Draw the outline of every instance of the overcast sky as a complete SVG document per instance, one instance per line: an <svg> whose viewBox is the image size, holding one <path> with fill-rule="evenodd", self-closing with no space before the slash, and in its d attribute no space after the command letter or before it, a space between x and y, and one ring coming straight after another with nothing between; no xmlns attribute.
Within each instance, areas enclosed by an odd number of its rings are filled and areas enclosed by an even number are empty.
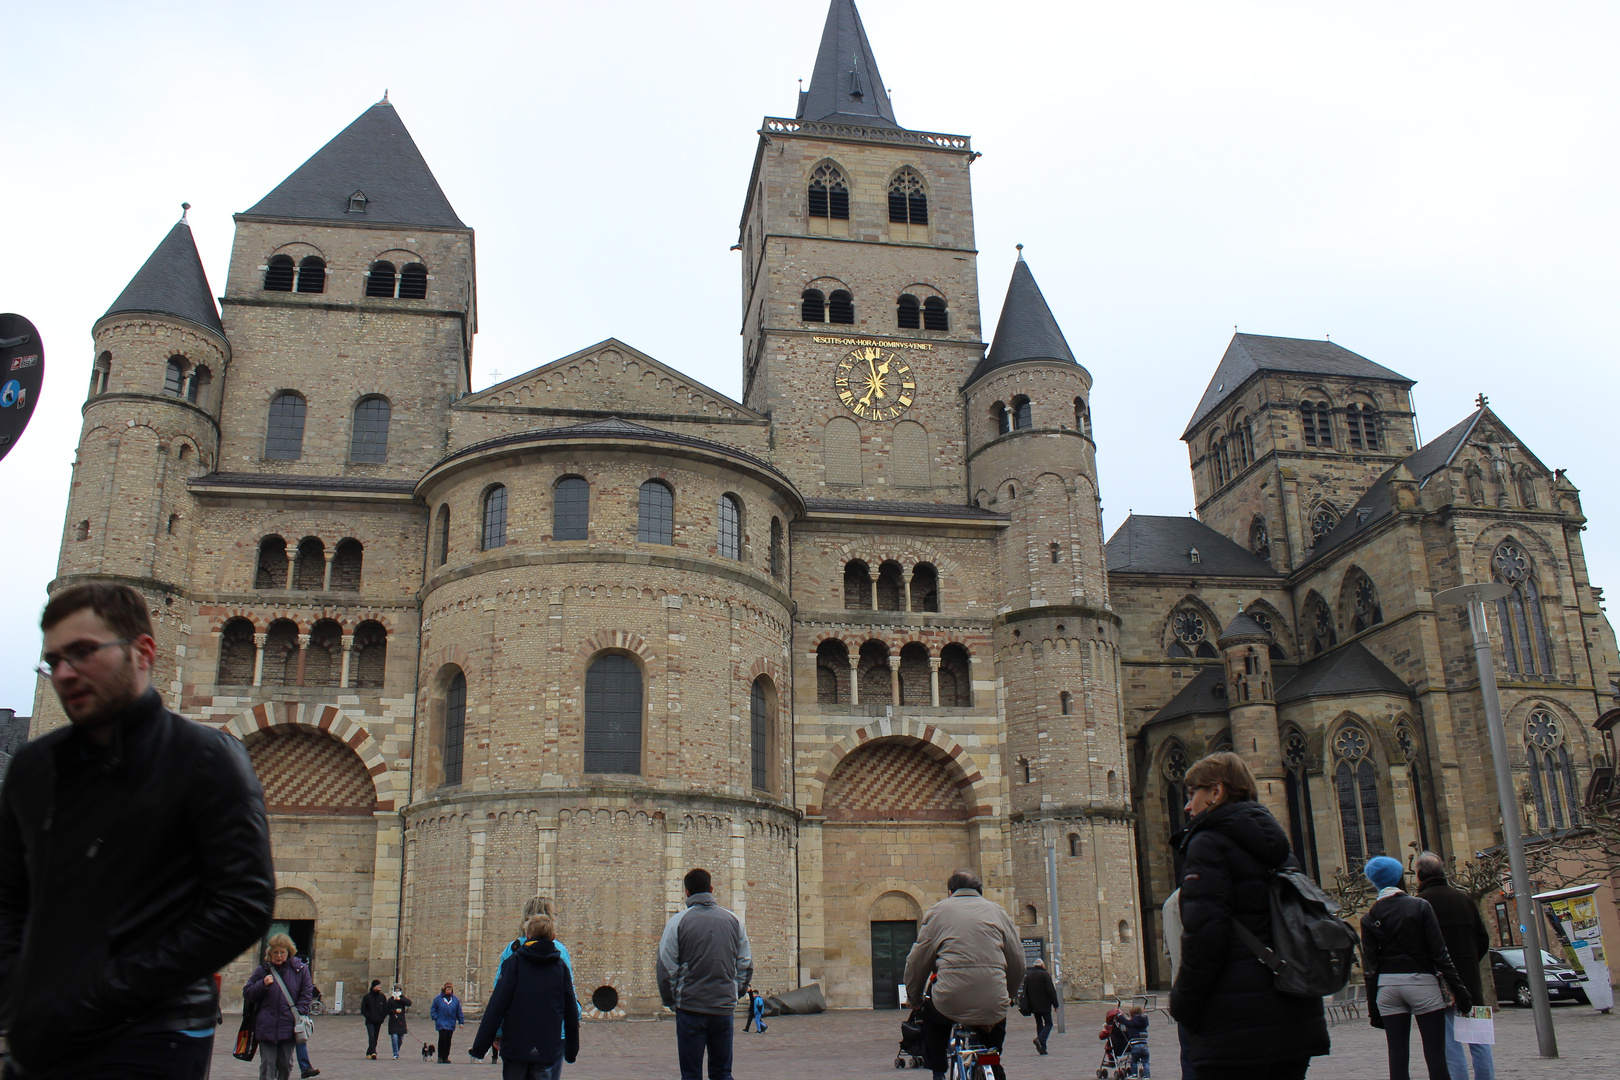
<svg viewBox="0 0 1620 1080"><path fill-rule="evenodd" d="M902 125L971 136L985 332L993 330L1018 242L1096 389L1092 398L1107 532L1129 512L1186 514L1192 498L1182 431L1233 331L1331 339L1411 378L1425 438L1466 416L1478 391L1546 465L1569 468L1593 527L1583 537L1594 584L1620 588L1620 471L1605 459L1616 396L1616 98L1620 5L1595 3L1247 2L864 0L860 10ZM473 356L476 389L614 335L732 396L740 395L738 221L761 116L792 116L798 78L808 79L826 11L825 0L578 3L28 3L0 0L6 44L0 177L0 308L33 318L47 348L46 385L30 430L0 466L9 518L4 554L10 586L0 604L0 705L31 711L39 609L55 567L92 351L90 329L190 201L192 225L215 295L223 291L234 214L253 204L387 90L456 210L477 232L480 331Z"/></svg>

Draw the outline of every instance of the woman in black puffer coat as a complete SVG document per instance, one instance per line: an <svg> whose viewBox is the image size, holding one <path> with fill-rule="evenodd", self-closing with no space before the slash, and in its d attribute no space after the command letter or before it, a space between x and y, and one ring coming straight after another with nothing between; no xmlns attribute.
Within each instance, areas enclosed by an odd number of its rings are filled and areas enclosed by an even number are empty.
<svg viewBox="0 0 1620 1080"><path fill-rule="evenodd" d="M1264 942L1270 943L1269 877L1277 867L1294 866L1285 829L1256 799L1256 784L1246 764L1234 753L1222 752L1201 759L1188 770L1185 779L1190 819L1181 844L1181 964L1171 993L1170 1014L1188 1031L1188 1052L1198 1080L1297 1080L1305 1076L1311 1057L1329 1054L1330 1044L1322 1000L1281 995L1274 988L1272 974L1230 929L1234 917Z"/></svg>

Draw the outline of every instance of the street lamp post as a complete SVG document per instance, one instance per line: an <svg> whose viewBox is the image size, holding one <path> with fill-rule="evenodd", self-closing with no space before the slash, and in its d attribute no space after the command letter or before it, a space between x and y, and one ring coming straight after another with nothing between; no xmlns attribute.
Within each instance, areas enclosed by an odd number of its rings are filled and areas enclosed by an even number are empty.
<svg viewBox="0 0 1620 1080"><path fill-rule="evenodd" d="M1504 599L1513 591L1505 584L1493 582L1453 587L1435 593L1436 604L1465 604L1467 608L1491 746L1503 826L1504 842L1507 850L1532 1000L1540 1057L1557 1058L1558 1054L1541 955L1541 936L1526 865L1517 809L1518 804L1511 777L1508 750L1486 618L1486 602Z"/></svg>

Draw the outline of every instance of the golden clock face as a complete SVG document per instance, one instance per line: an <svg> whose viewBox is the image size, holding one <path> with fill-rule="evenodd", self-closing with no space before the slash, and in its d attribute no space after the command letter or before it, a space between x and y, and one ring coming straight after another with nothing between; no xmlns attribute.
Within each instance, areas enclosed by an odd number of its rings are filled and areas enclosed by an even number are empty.
<svg viewBox="0 0 1620 1080"><path fill-rule="evenodd" d="M839 361L835 374L835 388L843 405L857 416L870 421L885 421L897 418L912 405L916 392L916 378L909 366L896 355L875 345L857 347Z"/></svg>

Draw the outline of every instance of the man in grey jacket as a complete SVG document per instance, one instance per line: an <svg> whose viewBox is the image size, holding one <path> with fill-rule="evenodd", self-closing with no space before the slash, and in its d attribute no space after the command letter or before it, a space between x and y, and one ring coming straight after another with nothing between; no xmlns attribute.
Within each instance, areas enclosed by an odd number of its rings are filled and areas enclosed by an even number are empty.
<svg viewBox="0 0 1620 1080"><path fill-rule="evenodd" d="M752 980L753 971L748 937L739 917L715 903L709 871L695 867L684 876L685 908L669 918L659 944L656 971L661 1000L676 1012L678 1053L682 1080L701 1080L705 1050L708 1056L710 1080L732 1080L734 1006Z"/></svg>
<svg viewBox="0 0 1620 1080"><path fill-rule="evenodd" d="M937 1080L944 1076L949 1033L954 1022L980 1028L987 1043L999 1049L1005 1038L1007 1009L1026 973L1022 944L1010 917L1001 906L982 897L982 881L972 870L957 870L946 883L950 894L924 914L916 943L908 956L905 972L909 1002L925 1002L922 1011L924 1058ZM930 992L929 975L938 974Z"/></svg>

